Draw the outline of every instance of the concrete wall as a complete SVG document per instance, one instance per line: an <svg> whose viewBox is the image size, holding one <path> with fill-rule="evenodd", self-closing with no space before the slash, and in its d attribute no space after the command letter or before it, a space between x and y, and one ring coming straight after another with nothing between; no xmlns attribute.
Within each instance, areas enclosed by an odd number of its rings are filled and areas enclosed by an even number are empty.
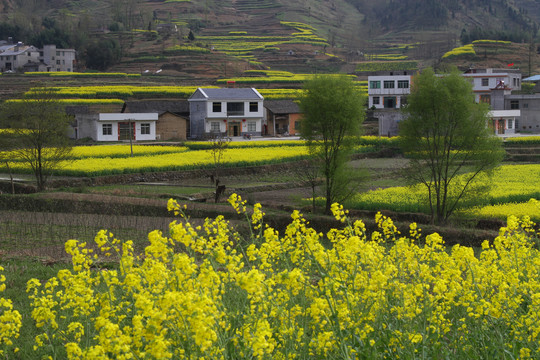
<svg viewBox="0 0 540 360"><path fill-rule="evenodd" d="M399 129L399 122L404 119L403 113L399 110L394 110L388 109L386 110L382 110L374 111L373 117L378 119L379 129L379 136L394 136L398 135Z"/></svg>
<svg viewBox="0 0 540 360"><path fill-rule="evenodd" d="M189 138L201 138L204 136L205 130L206 106L206 101L190 101L190 133Z"/></svg>
<svg viewBox="0 0 540 360"><path fill-rule="evenodd" d="M505 109L511 109L513 105L517 104L518 108L521 112L521 116L518 121L518 124L516 128L516 132L528 133L540 133L540 94L535 94L533 95L510 95L505 97Z"/></svg>

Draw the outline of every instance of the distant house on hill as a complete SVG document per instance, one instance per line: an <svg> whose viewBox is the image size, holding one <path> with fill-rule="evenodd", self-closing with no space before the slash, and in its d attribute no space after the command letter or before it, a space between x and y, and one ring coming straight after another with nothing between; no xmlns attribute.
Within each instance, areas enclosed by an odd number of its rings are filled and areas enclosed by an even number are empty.
<svg viewBox="0 0 540 360"><path fill-rule="evenodd" d="M55 72L60 71L73 72L76 57L76 53L74 49L57 49L55 45L45 45L42 50L33 46L25 45L20 42L16 44L5 44L0 47L0 71L22 71L27 72L32 71Z"/></svg>
<svg viewBox="0 0 540 360"><path fill-rule="evenodd" d="M178 28L176 24L172 23L161 23L156 26L156 30L159 34L164 35L169 35L178 32Z"/></svg>
<svg viewBox="0 0 540 360"><path fill-rule="evenodd" d="M261 135L263 130L263 119L264 115L263 104L264 97L254 88L198 88L191 96L188 100L190 105L190 138L202 138L209 135L216 134L226 135L232 137L246 135Z"/></svg>
<svg viewBox="0 0 540 360"><path fill-rule="evenodd" d="M46 71L51 72L73 72L75 64L76 58L76 51L73 49L65 49L57 48L56 45L44 45L43 49L40 50L40 61L46 65Z"/></svg>
<svg viewBox="0 0 540 360"><path fill-rule="evenodd" d="M125 113L158 113L158 119L156 123L156 140L186 140L189 134L189 103L185 100L145 100L143 101L130 101L126 102L123 111Z"/></svg>
<svg viewBox="0 0 540 360"><path fill-rule="evenodd" d="M521 74L519 70L515 69L472 68L461 75L470 80L472 84L476 102L481 102L491 104L491 90L502 83L515 91L521 90Z"/></svg>
<svg viewBox="0 0 540 360"><path fill-rule="evenodd" d="M16 44L7 44L0 46L0 71L2 72L11 71L16 72L22 70L25 65L29 63L39 63L40 61L39 57L40 53L38 49L33 46L24 45L20 42Z"/></svg>

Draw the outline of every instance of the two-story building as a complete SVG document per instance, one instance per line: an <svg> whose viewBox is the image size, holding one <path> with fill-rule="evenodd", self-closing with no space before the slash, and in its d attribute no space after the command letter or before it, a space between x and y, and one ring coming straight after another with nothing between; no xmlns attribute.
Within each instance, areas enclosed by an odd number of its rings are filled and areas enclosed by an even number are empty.
<svg viewBox="0 0 540 360"><path fill-rule="evenodd" d="M383 75L368 76L368 108L373 110L373 118L378 119L379 131L379 136L392 136L397 135L399 122L403 119L403 115L400 110L407 102L406 98L410 94L412 77L409 71L393 71Z"/></svg>
<svg viewBox="0 0 540 360"><path fill-rule="evenodd" d="M32 46L25 45L20 42L16 44L9 44L0 46L0 72L13 71L18 71L24 68L25 65L32 63L39 63L39 50Z"/></svg>
<svg viewBox="0 0 540 360"><path fill-rule="evenodd" d="M66 72L73 72L76 56L76 51L73 49L62 49L56 48L56 45L44 45L43 49L40 52L40 61L46 65L46 71L51 72L57 72L61 71Z"/></svg>
<svg viewBox="0 0 540 360"><path fill-rule="evenodd" d="M263 104L264 97L254 88L198 88L188 100L190 107L190 138L202 138L214 134L219 134L232 137L246 135L261 135L263 127L263 119L264 115Z"/></svg>
<svg viewBox="0 0 540 360"><path fill-rule="evenodd" d="M489 68L485 69L470 69L461 75L470 80L473 86L473 91L475 94L475 100L479 103L481 102L491 104L491 90L498 86L500 83L504 84L512 90L516 91L521 89L521 74L519 70L515 69L498 69Z"/></svg>
<svg viewBox="0 0 540 360"><path fill-rule="evenodd" d="M411 75L405 74L396 75L392 73L388 75L368 76L368 90L369 100L368 107L372 109L398 109L406 103L406 96L410 93Z"/></svg>
<svg viewBox="0 0 540 360"><path fill-rule="evenodd" d="M4 72L7 71L37 71L56 72L60 71L73 72L77 52L73 49L57 49L55 45L45 45L42 50L32 46L25 45L20 42L16 44L5 44L0 47L0 71Z"/></svg>

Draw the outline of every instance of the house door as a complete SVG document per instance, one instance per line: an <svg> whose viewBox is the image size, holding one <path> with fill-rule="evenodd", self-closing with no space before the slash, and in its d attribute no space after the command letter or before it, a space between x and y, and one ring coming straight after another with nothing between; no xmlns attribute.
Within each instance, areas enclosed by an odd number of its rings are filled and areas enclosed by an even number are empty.
<svg viewBox="0 0 540 360"><path fill-rule="evenodd" d="M130 140L130 136L132 140L136 140L135 133L135 122L119 122L118 125L118 140ZM130 126L131 123L131 128Z"/></svg>
<svg viewBox="0 0 540 360"><path fill-rule="evenodd" d="M232 137L233 136L240 136L240 128L239 123L229 123L228 134L228 136Z"/></svg>
<svg viewBox="0 0 540 360"><path fill-rule="evenodd" d="M384 108L395 108L396 106L396 98L394 97L384 97Z"/></svg>
<svg viewBox="0 0 540 360"><path fill-rule="evenodd" d="M505 133L505 119L499 119L498 122L498 129L497 133L502 135L503 134Z"/></svg>

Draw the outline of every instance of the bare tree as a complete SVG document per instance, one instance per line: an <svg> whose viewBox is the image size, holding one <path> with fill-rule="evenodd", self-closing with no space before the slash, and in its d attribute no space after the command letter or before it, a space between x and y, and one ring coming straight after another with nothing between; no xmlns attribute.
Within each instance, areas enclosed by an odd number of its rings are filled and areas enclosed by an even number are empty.
<svg viewBox="0 0 540 360"><path fill-rule="evenodd" d="M316 207L316 187L323 183L321 168L321 166L312 158L309 159L298 163L299 164L295 168L295 174L298 179L305 185L310 187L312 196L312 211L314 214Z"/></svg>
<svg viewBox="0 0 540 360"><path fill-rule="evenodd" d="M0 112L0 128L9 128L15 140L13 151L13 155L30 166L35 176L38 190L41 191L45 189L48 177L60 166L61 162L69 158L72 149L70 140L68 136L68 129L71 119L66 113L64 107L54 98L48 90L44 89L33 99L24 99L20 101L13 101L4 103Z"/></svg>
<svg viewBox="0 0 540 360"><path fill-rule="evenodd" d="M213 160L213 164L212 173L210 176L211 181L215 186L215 202L217 203L222 194L225 192L225 185L220 185L220 171L223 166L223 162L226 150L228 149L231 139L220 134L212 134L211 139L210 137L211 145L209 151L211 155Z"/></svg>

